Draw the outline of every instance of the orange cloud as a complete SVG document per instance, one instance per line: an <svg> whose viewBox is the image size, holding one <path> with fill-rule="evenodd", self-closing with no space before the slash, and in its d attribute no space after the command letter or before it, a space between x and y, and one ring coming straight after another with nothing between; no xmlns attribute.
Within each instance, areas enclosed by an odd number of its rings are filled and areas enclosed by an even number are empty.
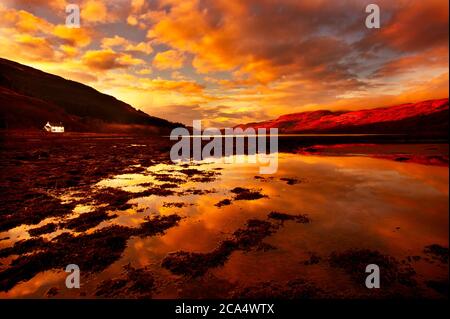
<svg viewBox="0 0 450 319"><path fill-rule="evenodd" d="M96 81L98 81L98 77L90 73L81 72L77 71L57 70L58 75L59 75L72 80L77 81L84 83L90 83L95 84Z"/></svg>
<svg viewBox="0 0 450 319"><path fill-rule="evenodd" d="M53 48L50 42L44 38L30 34L19 34L14 32L14 29L10 29L0 28L0 43L3 43L0 47L0 56L6 58L18 61L31 62L46 61L50 62L59 60L61 56Z"/></svg>
<svg viewBox="0 0 450 319"><path fill-rule="evenodd" d="M56 25L53 30L53 35L62 40L67 44L72 46L79 47L84 47L90 44L92 40L92 36L90 30L85 28L70 28L63 25Z"/></svg>
<svg viewBox="0 0 450 319"><path fill-rule="evenodd" d="M0 19L2 27L13 27L19 32L36 34L38 32L51 32L52 24L26 11L22 10L17 11L17 10L5 8L0 5Z"/></svg>
<svg viewBox="0 0 450 319"><path fill-rule="evenodd" d="M146 54L151 54L153 51L153 49L149 42L144 42L134 43L122 37L116 35L113 37L102 38L101 43L102 48L110 48L119 47L128 52L138 52Z"/></svg>
<svg viewBox="0 0 450 319"><path fill-rule="evenodd" d="M14 37L16 45L17 43L21 49L26 52L23 52L28 56L35 59L37 58L43 60L52 60L54 57L54 51L50 44L46 39L24 34L25 35L19 35Z"/></svg>
<svg viewBox="0 0 450 319"><path fill-rule="evenodd" d="M153 51L153 49L149 42L141 42L140 43L134 44L128 44L125 48L126 51L131 52L139 52L149 55L147 54L151 54Z"/></svg>
<svg viewBox="0 0 450 319"><path fill-rule="evenodd" d="M131 0L129 11L129 13L126 20L128 24L133 26L137 26L142 29L145 29L146 25L143 21L147 20L148 17L152 15L152 11L148 7L148 3L144 0Z"/></svg>
<svg viewBox="0 0 450 319"><path fill-rule="evenodd" d="M185 94L199 94L203 92L204 87L194 82L188 81L175 81L156 79L149 82L150 87L156 90L163 91L167 91L169 92L174 91Z"/></svg>
<svg viewBox="0 0 450 319"><path fill-rule="evenodd" d="M178 69L182 68L185 58L180 52L173 50L167 50L169 51L160 52L155 55L153 62L153 66L158 69L162 70L169 69Z"/></svg>
<svg viewBox="0 0 450 319"><path fill-rule="evenodd" d="M193 66L199 73L224 72L231 72L237 80L250 79L257 83L268 83L290 73L297 72L308 73L315 77L319 62L323 65L323 73L334 73L340 77L352 78L350 72L342 72L338 66L351 47L343 40L331 35L327 36L322 35L315 37L314 32L321 33L324 27L329 26L339 32L342 16L334 20L327 19L331 15L345 14L337 4L317 5L313 6L307 1L291 1L273 2L268 0L233 3L224 0L210 1L187 0L182 2L168 1L161 2L161 7L170 6L169 12L159 18L148 32L148 37L155 41L167 44L180 51L193 53ZM351 5L346 10L356 9L356 5ZM312 54L305 54L305 50L309 50ZM323 19L318 19L317 15Z"/></svg>
<svg viewBox="0 0 450 319"><path fill-rule="evenodd" d="M99 0L85 0L81 5L81 15L82 23L89 23L94 24L99 23L112 22L117 20L117 16L112 12L109 11L105 1Z"/></svg>
<svg viewBox="0 0 450 319"><path fill-rule="evenodd" d="M149 68L144 68L142 69L137 71L137 74L142 75L148 75L152 74L152 70Z"/></svg>
<svg viewBox="0 0 450 319"><path fill-rule="evenodd" d="M375 48L379 49L387 47L404 52L426 50L436 46L448 46L449 32L449 18L448 14L449 10L449 2L444 0L429 0L425 1L401 1L397 5L390 18L380 29L379 32L373 33L361 40L359 45L365 49L370 48ZM388 6L387 1L383 1L381 8L384 5Z"/></svg>
<svg viewBox="0 0 450 319"><path fill-rule="evenodd" d="M129 41L126 39L122 37L115 35L114 37L110 37L104 38L101 40L101 44L103 48L110 48L118 46L124 46L128 45Z"/></svg>
<svg viewBox="0 0 450 319"><path fill-rule="evenodd" d="M409 71L419 68L425 68L429 69L436 68L448 68L449 61L448 52L448 48L442 47L436 47L436 48L414 54L399 57L388 62L381 66L381 68L376 71L375 74L378 77L397 76Z"/></svg>
<svg viewBox="0 0 450 319"><path fill-rule="evenodd" d="M142 64L145 62L141 60L133 58L133 57L127 54L119 53L115 52L109 49L107 50L97 50L87 51L82 58L83 63L92 69L97 71L113 69L120 68L128 68L126 67Z"/></svg>

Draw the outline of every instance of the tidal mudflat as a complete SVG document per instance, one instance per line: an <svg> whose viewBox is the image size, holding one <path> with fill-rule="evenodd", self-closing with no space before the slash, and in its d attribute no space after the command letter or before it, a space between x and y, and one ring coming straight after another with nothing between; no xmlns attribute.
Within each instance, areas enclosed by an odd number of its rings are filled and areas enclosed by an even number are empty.
<svg viewBox="0 0 450 319"><path fill-rule="evenodd" d="M2 165L0 186L3 194L0 216L0 298L23 297L52 298L78 297L83 298L361 298L415 297L440 298L448 295L448 146L428 144L401 146L353 146L350 152L343 152L341 147L319 147L280 152L277 173L262 176L256 164L227 164L205 161L175 164L169 160L170 144L163 138L99 135L52 137L30 135L4 138L1 159ZM374 263L381 267L381 290L365 288L365 265ZM68 264L78 264L81 270L81 289L66 289L64 268Z"/></svg>

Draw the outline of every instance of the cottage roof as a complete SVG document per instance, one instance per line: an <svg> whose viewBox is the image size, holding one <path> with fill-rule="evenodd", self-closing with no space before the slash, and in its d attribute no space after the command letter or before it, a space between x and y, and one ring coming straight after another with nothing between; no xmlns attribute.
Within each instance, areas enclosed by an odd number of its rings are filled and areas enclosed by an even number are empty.
<svg viewBox="0 0 450 319"><path fill-rule="evenodd" d="M60 122L61 123L52 122L48 122L47 121L46 126L49 125L53 127L61 127L64 125Z"/></svg>

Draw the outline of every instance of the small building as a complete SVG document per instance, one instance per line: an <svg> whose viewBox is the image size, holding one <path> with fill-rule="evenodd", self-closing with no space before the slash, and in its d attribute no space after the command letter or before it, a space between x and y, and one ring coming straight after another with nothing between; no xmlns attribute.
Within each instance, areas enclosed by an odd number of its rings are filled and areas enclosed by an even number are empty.
<svg viewBox="0 0 450 319"><path fill-rule="evenodd" d="M62 123L56 124L48 122L47 123L44 127L44 128L47 132L56 133L64 133L64 125L63 127Z"/></svg>

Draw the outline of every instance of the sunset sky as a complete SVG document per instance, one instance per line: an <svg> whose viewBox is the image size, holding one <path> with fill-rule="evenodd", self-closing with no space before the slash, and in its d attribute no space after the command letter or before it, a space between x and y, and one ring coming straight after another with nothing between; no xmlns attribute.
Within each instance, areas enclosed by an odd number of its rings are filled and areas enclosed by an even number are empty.
<svg viewBox="0 0 450 319"><path fill-rule="evenodd" d="M369 1L279 0L0 0L0 56L92 86L100 91L114 96L152 115L188 124L194 119L201 119L212 125L221 127L273 118L283 114L320 109L342 110L376 107L448 96L449 69L448 0ZM367 29L365 25L365 6L370 3L379 4L381 11L381 29ZM81 11L81 29L72 29L65 26L67 3L79 4Z"/></svg>

